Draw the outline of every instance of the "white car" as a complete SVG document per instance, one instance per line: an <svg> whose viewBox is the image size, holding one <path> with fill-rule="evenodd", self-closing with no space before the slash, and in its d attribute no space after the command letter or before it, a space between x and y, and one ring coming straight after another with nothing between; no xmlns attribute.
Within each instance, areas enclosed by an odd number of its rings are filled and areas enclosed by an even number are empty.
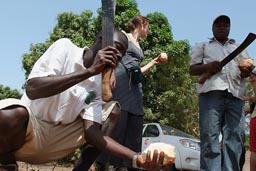
<svg viewBox="0 0 256 171"><path fill-rule="evenodd" d="M142 145L142 151L147 148L149 144L159 142L170 144L170 145L175 146L175 151L176 155L175 164L174 164L166 169L165 171L182 170L182 171L187 170L200 170L200 142L199 140L194 138L190 135L177 129L168 126L157 124L159 123L146 123L148 124L144 124L143 132Z"/></svg>

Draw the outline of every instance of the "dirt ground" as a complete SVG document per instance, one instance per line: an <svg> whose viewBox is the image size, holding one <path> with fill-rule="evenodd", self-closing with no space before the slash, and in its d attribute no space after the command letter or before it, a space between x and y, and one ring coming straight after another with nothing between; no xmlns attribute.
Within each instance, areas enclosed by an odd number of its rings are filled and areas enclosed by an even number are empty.
<svg viewBox="0 0 256 171"><path fill-rule="evenodd" d="M19 167L19 171L72 171L72 167L66 167L56 166L52 164L40 165L33 165L21 162L18 163ZM246 153L246 158L244 166L243 171L250 171L250 162L249 164L250 157L250 153L248 150ZM91 171L94 171L94 169L92 166Z"/></svg>
<svg viewBox="0 0 256 171"><path fill-rule="evenodd" d="M33 165L21 162L18 163L19 167L19 171L72 171L72 168L70 167L65 167L55 166L54 164L38 165Z"/></svg>
<svg viewBox="0 0 256 171"><path fill-rule="evenodd" d="M18 162L19 167L19 171L72 171L72 167L65 167L59 166L52 164L37 165L33 165L22 162ZM90 170L90 171L94 171L94 167L92 166Z"/></svg>

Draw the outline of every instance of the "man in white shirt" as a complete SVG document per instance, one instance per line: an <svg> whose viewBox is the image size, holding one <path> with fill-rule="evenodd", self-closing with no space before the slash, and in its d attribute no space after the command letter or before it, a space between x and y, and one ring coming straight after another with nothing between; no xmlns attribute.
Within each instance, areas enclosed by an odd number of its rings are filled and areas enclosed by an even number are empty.
<svg viewBox="0 0 256 171"><path fill-rule="evenodd" d="M115 68L118 61L125 54L127 47L127 38L120 30L115 30L114 35L114 47L109 46L102 49L102 35L98 34L96 40L91 48L80 48L76 46L68 39L64 38L57 41L51 45L35 64L28 78L26 86L26 90L21 100L15 99L7 99L0 101L0 159L1 167L6 169L6 164L14 164L18 161L22 161L34 164L46 163L60 159L69 154L87 142L101 150L109 152L117 156L125 158L133 161L135 167L139 166L151 170L162 167L164 153L161 151L159 160L156 160L159 154L155 152L153 161L148 154L147 160L143 160L142 156L137 154L133 151L119 144L101 131L102 118L107 118L108 113L119 113L118 103L112 102L103 105L101 97L101 73L106 66ZM88 101L87 97L93 93L94 97Z"/></svg>
<svg viewBox="0 0 256 171"><path fill-rule="evenodd" d="M244 51L238 55L231 61L222 68L220 61L238 47L238 46L233 39L228 38L230 30L230 18L225 15L221 15L214 20L212 26L213 37L207 42L200 43L193 48L190 54L190 74L199 76L206 72L212 75L204 82L198 84L199 106L199 121L201 145L201 158L200 162L201 166L201 171L218 171L222 170L229 171L236 171L240 170L239 160L243 150L244 121L243 104L243 97L246 86L246 82L244 78L249 76L250 72L241 72L237 62L242 58L247 58L249 57L246 51ZM219 144L219 138L220 132L222 133L223 145L221 150Z"/></svg>

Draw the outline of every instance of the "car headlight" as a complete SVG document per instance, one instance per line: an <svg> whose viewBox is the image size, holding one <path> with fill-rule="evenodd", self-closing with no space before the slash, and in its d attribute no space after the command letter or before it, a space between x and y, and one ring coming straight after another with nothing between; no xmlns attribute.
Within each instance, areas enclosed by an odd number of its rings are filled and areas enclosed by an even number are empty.
<svg viewBox="0 0 256 171"><path fill-rule="evenodd" d="M185 147L190 148L194 150L200 151L200 147L199 142L194 141L189 139L181 139L179 140L181 144Z"/></svg>

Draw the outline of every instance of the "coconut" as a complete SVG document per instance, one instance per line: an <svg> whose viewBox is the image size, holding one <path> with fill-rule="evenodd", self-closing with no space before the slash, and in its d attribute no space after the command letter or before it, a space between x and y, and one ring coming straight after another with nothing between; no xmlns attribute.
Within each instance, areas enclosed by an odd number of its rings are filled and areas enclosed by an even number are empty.
<svg viewBox="0 0 256 171"><path fill-rule="evenodd" d="M238 66L241 72L246 71L248 71L249 69L249 71L253 69L254 65L254 63L253 59L249 58L243 58L238 61Z"/></svg>
<svg viewBox="0 0 256 171"><path fill-rule="evenodd" d="M162 63L166 63L168 61L168 57L166 53L161 53L159 56L159 61Z"/></svg>
<svg viewBox="0 0 256 171"><path fill-rule="evenodd" d="M174 152L175 148L175 147L169 144L163 143L154 143L150 144L142 153L142 156L145 161L146 159L147 153L150 149L151 155L151 159L153 158L154 150L157 150L159 154L162 150L165 153L164 160L163 164L166 165L164 164L169 164L174 162L176 157L176 153Z"/></svg>

